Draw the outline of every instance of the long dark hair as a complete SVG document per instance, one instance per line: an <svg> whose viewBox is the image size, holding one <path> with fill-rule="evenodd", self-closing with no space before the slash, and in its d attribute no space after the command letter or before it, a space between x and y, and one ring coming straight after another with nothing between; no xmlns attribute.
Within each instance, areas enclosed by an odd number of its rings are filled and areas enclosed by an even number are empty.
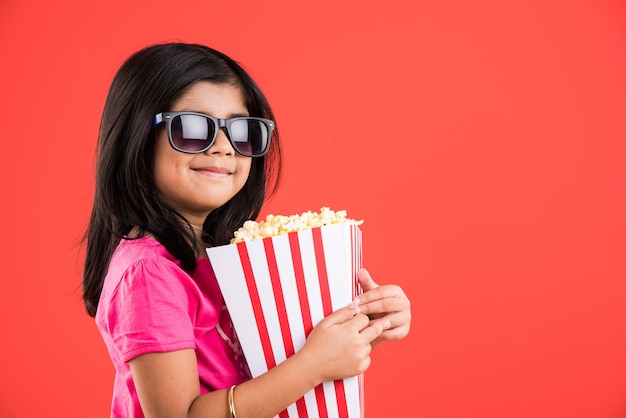
<svg viewBox="0 0 626 418"><path fill-rule="evenodd" d="M170 43L150 46L135 53L120 68L114 78L105 103L99 132L94 203L89 224L85 235L86 255L83 277L83 298L88 314L95 316L104 280L112 254L122 238L136 227L141 234L150 233L177 259L185 270L191 271L195 268L197 243L190 224L177 212L158 199L152 173L155 132L151 125L155 114L166 110L196 81L208 81L219 84L235 84L241 88L249 115L275 120L271 107L259 87L239 64L221 52L202 45L178 43ZM223 206L212 211L205 221L202 238L207 246L227 244L232 234L245 220L257 218L267 196L272 195L277 189L281 171L281 154L277 128L265 157L253 158L250 174L242 190Z"/></svg>

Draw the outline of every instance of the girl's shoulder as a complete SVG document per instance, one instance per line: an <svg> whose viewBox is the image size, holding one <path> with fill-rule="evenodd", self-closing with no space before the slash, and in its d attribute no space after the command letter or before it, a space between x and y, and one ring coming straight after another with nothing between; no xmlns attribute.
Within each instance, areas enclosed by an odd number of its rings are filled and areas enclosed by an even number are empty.
<svg viewBox="0 0 626 418"><path fill-rule="evenodd" d="M159 241L149 236L144 236L137 238L125 238L120 241L113 255L112 261L122 261L133 262L139 260L163 260L176 261L175 259Z"/></svg>
<svg viewBox="0 0 626 418"><path fill-rule="evenodd" d="M149 237L143 237L121 240L112 257L106 277L105 277L101 299L111 298L121 289L132 289L134 293L139 292L149 292L153 294L157 291L167 294L180 293L185 293L195 288L192 277L182 268L180 262L171 255L163 245L153 238Z"/></svg>
<svg viewBox="0 0 626 418"><path fill-rule="evenodd" d="M180 262L168 252L166 248L154 238L147 236L137 238L125 238L121 240L113 254L110 262L106 282L111 276L117 280L131 271L144 271L148 273L151 271L173 270L182 272Z"/></svg>

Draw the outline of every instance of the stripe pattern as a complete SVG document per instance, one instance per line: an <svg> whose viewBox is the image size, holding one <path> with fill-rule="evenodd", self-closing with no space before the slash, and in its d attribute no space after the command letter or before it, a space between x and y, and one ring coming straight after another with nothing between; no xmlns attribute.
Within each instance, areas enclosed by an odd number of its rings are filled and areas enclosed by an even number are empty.
<svg viewBox="0 0 626 418"><path fill-rule="evenodd" d="M360 228L347 224L336 224L264 239L210 248L207 252L253 377L260 375L283 361L302 348L311 329L328 314L350 303L361 291L356 275L362 263L362 242ZM295 417L352 418L363 417L363 375L332 382L325 382L312 390L279 414L279 418Z"/></svg>

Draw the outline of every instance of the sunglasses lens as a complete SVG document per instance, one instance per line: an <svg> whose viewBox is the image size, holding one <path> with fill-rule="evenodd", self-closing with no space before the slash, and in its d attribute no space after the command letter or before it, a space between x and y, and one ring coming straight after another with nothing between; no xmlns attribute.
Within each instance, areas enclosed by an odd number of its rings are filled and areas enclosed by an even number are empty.
<svg viewBox="0 0 626 418"><path fill-rule="evenodd" d="M269 140L269 128L264 122L252 119L241 118L232 121L229 128L229 133L232 143L236 150L242 154L249 156L255 156L263 154L266 150Z"/></svg>
<svg viewBox="0 0 626 418"><path fill-rule="evenodd" d="M208 148L210 145L215 135L215 126L213 122L207 118L199 115L194 115L184 114L175 116L171 122L171 138L174 146L181 150L191 152L197 152Z"/></svg>
<svg viewBox="0 0 626 418"><path fill-rule="evenodd" d="M169 124L172 145L180 151L194 153L203 152L211 147L216 136L218 121L201 114L193 114L183 113L174 115ZM267 150L269 144L272 127L264 121L253 118L243 117L227 120L227 125L228 136L232 145L238 153L251 157L263 155Z"/></svg>

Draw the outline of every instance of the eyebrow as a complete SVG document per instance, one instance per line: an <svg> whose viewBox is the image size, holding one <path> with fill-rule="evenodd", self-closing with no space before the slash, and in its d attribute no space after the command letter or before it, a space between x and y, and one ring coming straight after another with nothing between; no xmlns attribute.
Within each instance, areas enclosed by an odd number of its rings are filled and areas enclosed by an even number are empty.
<svg viewBox="0 0 626 418"><path fill-rule="evenodd" d="M230 115L230 118L243 117L247 117L251 116L247 113L235 113Z"/></svg>

